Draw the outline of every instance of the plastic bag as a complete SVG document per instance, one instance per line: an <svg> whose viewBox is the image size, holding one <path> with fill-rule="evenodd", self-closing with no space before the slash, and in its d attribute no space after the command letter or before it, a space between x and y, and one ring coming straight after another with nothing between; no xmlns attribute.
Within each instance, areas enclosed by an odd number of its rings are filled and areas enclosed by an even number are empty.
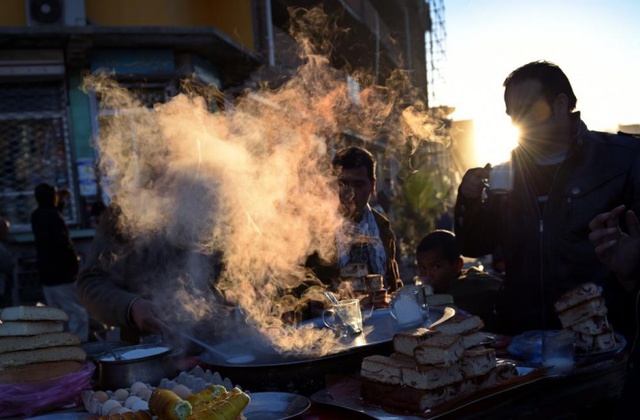
<svg viewBox="0 0 640 420"><path fill-rule="evenodd" d="M545 331L543 330L533 330L531 331L527 331L514 337L507 349L510 354L516 356L524 361L534 363L541 363L542 349L542 341Z"/></svg>
<svg viewBox="0 0 640 420"><path fill-rule="evenodd" d="M31 416L35 413L81 402L81 391L90 388L95 365L89 361L85 361L78 371L60 377L38 382L14 384L0 384L0 417L4 417L20 415Z"/></svg>

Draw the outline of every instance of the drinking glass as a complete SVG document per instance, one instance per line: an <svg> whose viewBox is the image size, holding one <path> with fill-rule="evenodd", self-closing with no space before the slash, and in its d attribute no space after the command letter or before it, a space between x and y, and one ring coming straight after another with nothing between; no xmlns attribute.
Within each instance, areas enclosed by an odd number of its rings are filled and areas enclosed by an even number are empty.
<svg viewBox="0 0 640 420"><path fill-rule="evenodd" d="M348 299L337 302L331 308L323 310L322 318L325 325L335 331L336 335L340 337L354 336L363 332L363 322L359 299Z"/></svg>

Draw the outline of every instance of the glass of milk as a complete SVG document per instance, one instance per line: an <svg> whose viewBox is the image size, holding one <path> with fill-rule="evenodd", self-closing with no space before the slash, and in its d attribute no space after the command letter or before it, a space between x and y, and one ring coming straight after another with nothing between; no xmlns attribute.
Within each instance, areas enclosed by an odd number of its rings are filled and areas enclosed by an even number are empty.
<svg viewBox="0 0 640 420"><path fill-rule="evenodd" d="M552 330L545 331L542 340L542 352L541 361L543 366L551 368L549 373L553 375L563 375L571 373L573 371L575 363L574 357L575 341L574 333L569 330Z"/></svg>
<svg viewBox="0 0 640 420"><path fill-rule="evenodd" d="M489 178L488 182L490 191L494 194L505 194L511 191L513 187L513 178L514 178L512 165L510 161L509 161L498 164L492 167L489 173Z"/></svg>

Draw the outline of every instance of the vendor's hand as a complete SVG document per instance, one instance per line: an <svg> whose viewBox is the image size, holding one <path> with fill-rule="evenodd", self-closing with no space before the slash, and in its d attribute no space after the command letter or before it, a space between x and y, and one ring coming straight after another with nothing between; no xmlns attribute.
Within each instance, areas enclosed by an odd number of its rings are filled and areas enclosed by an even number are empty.
<svg viewBox="0 0 640 420"><path fill-rule="evenodd" d="M640 223L633 211L630 210L625 213L625 205L615 207L612 211L597 215L589 224L591 231L589 238L595 247L595 252L598 258L603 264L616 273L619 277L626 278L634 274L640 267ZM619 225L619 218L624 212L629 234L622 232Z"/></svg>
<svg viewBox="0 0 640 420"><path fill-rule="evenodd" d="M473 168L468 170L464 175L458 191L461 195L467 198L479 198L485 186L485 180L488 179L491 166L492 165L488 164L483 168Z"/></svg>
<svg viewBox="0 0 640 420"><path fill-rule="evenodd" d="M158 315L159 311L156 305L152 301L142 298L133 302L130 311L130 317L136 328L143 334L156 334L167 335L171 330L168 324L167 324L160 319Z"/></svg>

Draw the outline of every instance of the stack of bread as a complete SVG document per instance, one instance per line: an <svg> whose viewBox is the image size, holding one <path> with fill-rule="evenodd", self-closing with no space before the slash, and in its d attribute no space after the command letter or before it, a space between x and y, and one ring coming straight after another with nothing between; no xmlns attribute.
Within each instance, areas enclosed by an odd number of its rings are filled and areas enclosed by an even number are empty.
<svg viewBox="0 0 640 420"><path fill-rule="evenodd" d="M586 353L606 351L614 349L618 346L614 331L607 318L607 308L601 294L601 289L596 284L589 282L564 294L555 304L555 310L564 328L573 331L576 339L576 349Z"/></svg>
<svg viewBox="0 0 640 420"><path fill-rule="evenodd" d="M517 375L515 365L508 363L497 363L495 350L481 345L485 335L479 331L484 325L483 321L477 316L466 317L458 315L432 329L422 328L396 333L393 338L394 353L389 357L378 355L368 356L363 359L361 368L362 386L362 396L366 401L413 412L423 412L450 400L470 394L476 391Z"/></svg>
<svg viewBox="0 0 640 420"><path fill-rule="evenodd" d="M80 341L78 337L68 332L64 332L64 324L68 319L68 315L60 309L44 306L16 306L4 308L0 314L0 383L18 383L37 382L57 377L78 371L82 367L82 363L86 358L86 353L80 346Z"/></svg>

